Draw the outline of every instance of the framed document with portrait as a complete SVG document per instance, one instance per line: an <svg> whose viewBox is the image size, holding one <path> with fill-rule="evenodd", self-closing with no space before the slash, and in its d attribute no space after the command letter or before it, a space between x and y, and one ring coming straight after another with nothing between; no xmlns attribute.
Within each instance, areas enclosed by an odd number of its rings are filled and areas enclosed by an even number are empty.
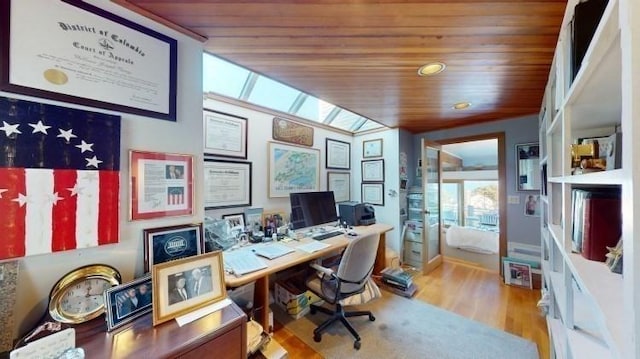
<svg viewBox="0 0 640 359"><path fill-rule="evenodd" d="M189 155L148 152L132 150L129 155L130 159L130 194L130 220L135 220L184 215L191 215L193 211L193 157Z"/></svg>

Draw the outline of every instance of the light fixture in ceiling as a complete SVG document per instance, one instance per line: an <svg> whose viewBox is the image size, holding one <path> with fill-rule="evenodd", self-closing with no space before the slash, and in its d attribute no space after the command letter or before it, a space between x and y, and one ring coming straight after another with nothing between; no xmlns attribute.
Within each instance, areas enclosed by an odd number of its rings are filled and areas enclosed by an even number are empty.
<svg viewBox="0 0 640 359"><path fill-rule="evenodd" d="M451 107L455 110L461 110L469 108L471 105L471 103L469 102L457 102L459 103L456 103Z"/></svg>
<svg viewBox="0 0 640 359"><path fill-rule="evenodd" d="M421 76L429 76L437 74L443 71L446 67L447 66L443 63L439 62L431 62L433 63L429 63L422 66L418 69L418 74Z"/></svg>

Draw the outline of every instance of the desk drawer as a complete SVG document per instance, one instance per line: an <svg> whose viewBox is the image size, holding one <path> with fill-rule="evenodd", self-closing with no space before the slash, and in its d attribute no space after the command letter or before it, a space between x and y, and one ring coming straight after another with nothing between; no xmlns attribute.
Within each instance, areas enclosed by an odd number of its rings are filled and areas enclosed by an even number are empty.
<svg viewBox="0 0 640 359"><path fill-rule="evenodd" d="M422 263L422 243L415 242L409 241L405 241L404 244L404 258L403 256L405 262L413 262Z"/></svg>

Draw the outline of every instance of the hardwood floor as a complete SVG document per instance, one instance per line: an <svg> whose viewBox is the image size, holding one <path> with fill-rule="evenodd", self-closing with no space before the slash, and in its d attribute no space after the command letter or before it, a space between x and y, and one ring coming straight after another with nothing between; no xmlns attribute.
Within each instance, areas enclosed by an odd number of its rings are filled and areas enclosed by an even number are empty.
<svg viewBox="0 0 640 359"><path fill-rule="evenodd" d="M414 299L421 300L436 306L532 341L537 344L541 358L549 358L549 343L545 318L541 316L536 306L540 296L540 291L519 288L503 284L498 274L476 267L456 262L445 261L441 266L427 276L418 274L413 278L419 289ZM289 353L289 358L323 358L321 356L290 332L276 322L274 337Z"/></svg>

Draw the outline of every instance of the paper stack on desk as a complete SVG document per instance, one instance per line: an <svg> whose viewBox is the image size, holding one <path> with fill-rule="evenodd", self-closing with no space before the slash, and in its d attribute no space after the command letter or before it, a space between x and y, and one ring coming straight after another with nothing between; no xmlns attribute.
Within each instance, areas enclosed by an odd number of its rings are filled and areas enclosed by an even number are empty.
<svg viewBox="0 0 640 359"><path fill-rule="evenodd" d="M252 272L267 268L267 265L251 251L246 249L230 251L223 251L223 258L225 269L238 276L240 276Z"/></svg>
<svg viewBox="0 0 640 359"><path fill-rule="evenodd" d="M274 259L292 252L294 252L294 249L280 244L266 244L262 245L257 245L251 249L255 254L269 259Z"/></svg>

